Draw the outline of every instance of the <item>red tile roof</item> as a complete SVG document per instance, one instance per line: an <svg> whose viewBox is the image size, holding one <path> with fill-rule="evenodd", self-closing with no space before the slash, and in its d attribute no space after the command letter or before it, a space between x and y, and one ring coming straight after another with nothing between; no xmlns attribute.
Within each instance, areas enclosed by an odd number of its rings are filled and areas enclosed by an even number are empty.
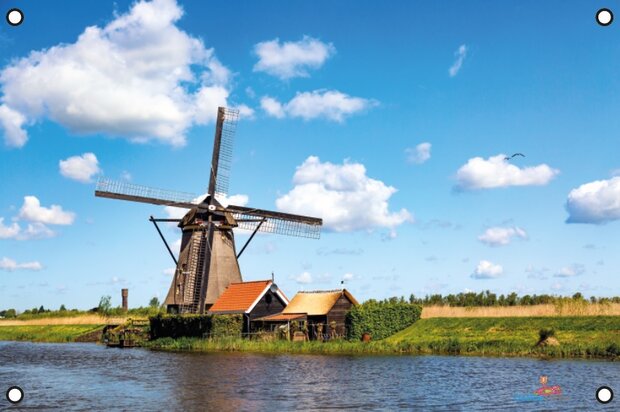
<svg viewBox="0 0 620 412"><path fill-rule="evenodd" d="M256 281L236 283L231 283L213 305L209 310L209 312L244 313L250 310L253 305L268 289L272 282L271 280L265 280L263 281Z"/></svg>

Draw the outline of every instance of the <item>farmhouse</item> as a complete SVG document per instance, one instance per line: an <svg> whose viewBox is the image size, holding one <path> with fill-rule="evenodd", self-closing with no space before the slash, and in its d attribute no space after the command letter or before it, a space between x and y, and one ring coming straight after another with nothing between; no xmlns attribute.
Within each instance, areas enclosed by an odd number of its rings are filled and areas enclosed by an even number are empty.
<svg viewBox="0 0 620 412"><path fill-rule="evenodd" d="M261 322L265 327L270 328L284 323L289 325L293 322L304 322L307 328L307 337L312 340L322 340L345 336L345 316L353 305L358 305L358 301L345 289L328 291L303 291L297 293L283 311L277 314L257 318L255 323Z"/></svg>
<svg viewBox="0 0 620 412"><path fill-rule="evenodd" d="M252 321L258 318L281 312L287 306L289 302L284 294L272 280L263 280L261 281L255 281L235 283L231 283L211 307L208 314L242 314L244 318L243 334L253 332L251 327Z"/></svg>

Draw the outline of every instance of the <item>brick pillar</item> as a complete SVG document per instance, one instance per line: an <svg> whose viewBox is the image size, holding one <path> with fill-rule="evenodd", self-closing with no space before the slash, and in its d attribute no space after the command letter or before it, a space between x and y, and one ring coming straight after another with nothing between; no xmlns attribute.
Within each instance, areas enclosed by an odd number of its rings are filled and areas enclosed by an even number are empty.
<svg viewBox="0 0 620 412"><path fill-rule="evenodd" d="M122 308L125 313L128 309L128 289L123 289L121 290L122 296Z"/></svg>

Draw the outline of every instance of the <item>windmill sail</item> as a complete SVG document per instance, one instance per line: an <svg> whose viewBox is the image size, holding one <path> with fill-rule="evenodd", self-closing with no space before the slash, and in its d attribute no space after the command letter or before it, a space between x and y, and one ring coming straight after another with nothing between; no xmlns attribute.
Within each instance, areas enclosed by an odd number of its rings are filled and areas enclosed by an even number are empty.
<svg viewBox="0 0 620 412"><path fill-rule="evenodd" d="M186 208L192 208L198 206L197 195L183 192L158 189L140 185L100 178L97 183L95 192L95 196L116 199L145 203Z"/></svg>
<svg viewBox="0 0 620 412"><path fill-rule="evenodd" d="M226 209L227 212L231 212L238 225L238 228L246 230L254 230L258 227L259 232L262 232L317 239L320 238L320 234L322 223L322 219L304 216L238 206L230 205ZM265 222L259 226L263 218L265 218Z"/></svg>
<svg viewBox="0 0 620 412"><path fill-rule="evenodd" d="M212 157L211 171L208 194L228 195L229 182L232 160L234 137L239 116L239 110L220 107L218 112L214 142L214 147Z"/></svg>
<svg viewBox="0 0 620 412"><path fill-rule="evenodd" d="M235 130L239 115L237 110L220 107L218 111L209 182L208 194L202 196L181 192L159 189L106 179L99 179L94 195L100 197L190 209L179 223L182 234L181 243L177 265L165 302L170 312L185 313L202 313L210 307L230 283L242 281L235 245L233 228L248 230L319 239L322 219L298 215L233 205L223 207L215 196L228 196L228 190ZM253 234L242 249L252 240Z"/></svg>

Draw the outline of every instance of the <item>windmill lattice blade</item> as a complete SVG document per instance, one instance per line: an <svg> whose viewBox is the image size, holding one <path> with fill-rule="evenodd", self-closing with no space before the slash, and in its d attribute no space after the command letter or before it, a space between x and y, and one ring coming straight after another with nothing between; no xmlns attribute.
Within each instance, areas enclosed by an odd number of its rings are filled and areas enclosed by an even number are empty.
<svg viewBox="0 0 620 412"><path fill-rule="evenodd" d="M322 219L305 216L244 207L232 205L229 205L225 210L232 213L237 223L239 229L254 231L261 220L256 218L266 218L266 220L257 231L262 232L318 239L320 235L322 223Z"/></svg>
<svg viewBox="0 0 620 412"><path fill-rule="evenodd" d="M215 193L222 195L228 195L229 182L233 151L234 138L239 117L239 112L237 109L223 108L223 121L221 131L221 138L220 142L216 176Z"/></svg>
<svg viewBox="0 0 620 412"><path fill-rule="evenodd" d="M183 192L158 189L144 186L102 178L98 180L95 192L95 196L109 198L125 200L152 204L188 208L196 207L199 202L195 201L197 195Z"/></svg>

